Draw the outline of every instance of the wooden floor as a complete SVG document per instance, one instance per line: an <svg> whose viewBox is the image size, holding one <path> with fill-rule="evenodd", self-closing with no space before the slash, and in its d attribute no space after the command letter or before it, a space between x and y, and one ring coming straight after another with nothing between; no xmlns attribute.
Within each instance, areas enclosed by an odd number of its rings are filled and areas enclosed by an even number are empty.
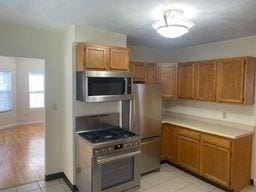
<svg viewBox="0 0 256 192"><path fill-rule="evenodd" d="M43 124L34 124L36 125L17 126L19 127L9 128L4 130L0 130L0 189L8 188L40 180L44 179L44 128Z"/></svg>

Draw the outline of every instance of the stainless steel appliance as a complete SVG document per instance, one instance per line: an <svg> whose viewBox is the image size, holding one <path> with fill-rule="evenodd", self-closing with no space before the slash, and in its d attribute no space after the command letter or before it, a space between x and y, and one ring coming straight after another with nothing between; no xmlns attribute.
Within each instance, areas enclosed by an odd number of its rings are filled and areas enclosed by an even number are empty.
<svg viewBox="0 0 256 192"><path fill-rule="evenodd" d="M160 168L160 140L161 124L161 120L162 102L161 89L160 85L156 84L133 84L133 92L135 96L134 101L134 132L140 136L142 140L141 141L141 164L140 166L141 170L141 174L147 173Z"/></svg>
<svg viewBox="0 0 256 192"><path fill-rule="evenodd" d="M119 100L128 100L132 99L132 93L131 95L132 87L132 78L131 74L127 72L105 71L86 71L82 72L76 72L76 80L77 100L85 102L99 102Z"/></svg>
<svg viewBox="0 0 256 192"><path fill-rule="evenodd" d="M140 184L140 174L139 170L140 156L140 138L133 133L119 127L119 114L114 113L112 114L108 114L82 117L76 118L76 185L80 192L111 192L132 191L136 191Z"/></svg>

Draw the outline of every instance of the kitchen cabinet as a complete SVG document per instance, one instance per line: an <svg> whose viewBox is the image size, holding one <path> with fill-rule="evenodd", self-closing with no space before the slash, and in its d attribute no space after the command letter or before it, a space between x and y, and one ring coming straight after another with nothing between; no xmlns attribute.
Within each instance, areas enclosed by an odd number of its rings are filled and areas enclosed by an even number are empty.
<svg viewBox="0 0 256 192"><path fill-rule="evenodd" d="M162 86L162 97L170 99L177 98L177 64L158 64L158 81Z"/></svg>
<svg viewBox="0 0 256 192"><path fill-rule="evenodd" d="M192 62L188 62L186 63L179 63L178 66L178 98L187 99L193 99L194 97L194 63Z"/></svg>
<svg viewBox="0 0 256 192"><path fill-rule="evenodd" d="M161 142L160 157L161 161L162 161L166 159L167 147L167 134L166 132L167 128L167 124L162 124L161 127L161 138L160 136Z"/></svg>
<svg viewBox="0 0 256 192"><path fill-rule="evenodd" d="M157 83L157 64L155 63L147 63L146 68L146 83L149 84L153 84Z"/></svg>
<svg viewBox="0 0 256 192"><path fill-rule="evenodd" d="M85 47L85 59L84 63L85 65L85 69L93 69L102 70L107 69L108 65L108 48L104 46L94 45L88 45L86 46Z"/></svg>
<svg viewBox="0 0 256 192"><path fill-rule="evenodd" d="M146 78L146 73L145 69L146 69L145 63L141 62L131 62L130 67L131 67L131 71L133 75L133 81L141 82L145 82Z"/></svg>
<svg viewBox="0 0 256 192"><path fill-rule="evenodd" d="M199 133L191 131L188 131L184 129L182 129L179 131L178 138L178 164L188 169L197 173L201 172L200 171L200 148ZM197 135L196 137L194 136ZM183 133L184 131L184 135Z"/></svg>
<svg viewBox="0 0 256 192"><path fill-rule="evenodd" d="M239 58L234 58L222 59L218 60L218 64L217 91L217 98L218 102L240 103L241 104L253 104L254 100L254 83L255 63L255 59L247 57L248 58L243 57Z"/></svg>
<svg viewBox="0 0 256 192"><path fill-rule="evenodd" d="M217 66L216 61L214 60L210 61L202 61L195 64L195 79L194 83L195 93L195 98L196 100L215 101L216 99L216 78L217 72L216 74Z"/></svg>
<svg viewBox="0 0 256 192"><path fill-rule="evenodd" d="M76 43L75 46L76 70L76 71L95 70L117 70L128 71L129 69L129 49L127 48L108 46L84 43Z"/></svg>
<svg viewBox="0 0 256 192"><path fill-rule="evenodd" d="M161 154L164 154L161 159L163 161L165 160L169 162L193 172L217 184L229 189L234 189L235 192L241 191L250 184L251 170L252 144L252 137L251 135L240 138L233 139L222 137L216 135L190 129L185 127L181 127L168 123L164 123L162 127L164 127L161 137L162 147ZM176 162L175 159L175 154L176 156Z"/></svg>
<svg viewBox="0 0 256 192"><path fill-rule="evenodd" d="M167 139L166 143L167 147L166 145L166 157L168 160L169 161L173 163L176 163L177 159L177 140L176 129L175 127L171 127L167 126L166 131L166 141Z"/></svg>
<svg viewBox="0 0 256 192"><path fill-rule="evenodd" d="M231 154L230 149L222 147L217 145L218 141L215 142L217 143L212 143L208 142L205 140L203 140L202 145L202 157L201 161L202 171L202 175L209 179L213 180L217 182L226 186L229 186L230 178L230 164Z"/></svg>
<svg viewBox="0 0 256 192"><path fill-rule="evenodd" d="M129 49L125 48L110 48L110 69L115 70L123 70L128 71L129 69Z"/></svg>

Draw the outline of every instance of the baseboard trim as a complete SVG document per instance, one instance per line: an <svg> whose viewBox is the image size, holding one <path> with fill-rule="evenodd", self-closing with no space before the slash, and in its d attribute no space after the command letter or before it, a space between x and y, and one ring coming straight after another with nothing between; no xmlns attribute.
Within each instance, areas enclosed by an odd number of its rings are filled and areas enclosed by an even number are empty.
<svg viewBox="0 0 256 192"><path fill-rule="evenodd" d="M62 178L71 190L73 192L79 191L78 190L78 189L75 184L74 186L66 176L64 173L65 172L58 172L60 173L48 174L50 175L45 175L45 181L49 181L53 180L60 179Z"/></svg>
<svg viewBox="0 0 256 192"><path fill-rule="evenodd" d="M160 162L162 163L166 163L175 167L187 173L189 173L189 174L194 176L204 181L221 189L227 192L234 192L234 189L229 188L219 184L202 176L189 170L174 163L170 162L166 160Z"/></svg>

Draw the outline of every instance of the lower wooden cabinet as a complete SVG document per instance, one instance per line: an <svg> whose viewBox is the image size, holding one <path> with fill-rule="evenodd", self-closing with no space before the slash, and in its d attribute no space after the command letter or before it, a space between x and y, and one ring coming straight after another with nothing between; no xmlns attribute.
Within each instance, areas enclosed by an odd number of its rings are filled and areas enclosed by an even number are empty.
<svg viewBox="0 0 256 192"><path fill-rule="evenodd" d="M166 160L206 178L207 179L230 189L234 189L234 192L240 191L250 184L251 168L252 146L252 136L248 136L236 139L227 138L192 130L191 129L170 124L164 123L162 126L161 160Z"/></svg>
<svg viewBox="0 0 256 192"><path fill-rule="evenodd" d="M200 144L199 140L196 140L185 136L179 135L178 136L178 164L192 171L199 173L200 171L199 162L200 164Z"/></svg>
<svg viewBox="0 0 256 192"><path fill-rule="evenodd" d="M162 124L161 141L161 160L168 160L169 162L176 163L177 161L177 138L176 134L177 129L175 127L171 127L167 124Z"/></svg>
<svg viewBox="0 0 256 192"><path fill-rule="evenodd" d="M202 175L208 178L209 179L213 180L226 186L230 186L230 164L231 154L229 149L222 148L215 145L206 143L202 143L202 150L201 148L202 155L201 157Z"/></svg>

